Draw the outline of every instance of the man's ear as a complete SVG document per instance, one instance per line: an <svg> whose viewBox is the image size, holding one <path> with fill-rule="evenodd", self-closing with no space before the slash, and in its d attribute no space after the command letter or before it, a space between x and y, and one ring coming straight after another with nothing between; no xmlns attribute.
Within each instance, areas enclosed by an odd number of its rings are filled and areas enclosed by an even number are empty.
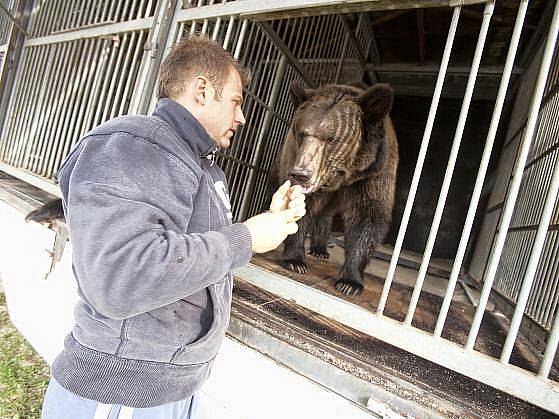
<svg viewBox="0 0 559 419"><path fill-rule="evenodd" d="M295 108L299 107L302 103L308 100L315 92L311 89L304 89L301 85L299 81L293 80L290 86L290 96L293 104Z"/></svg>
<svg viewBox="0 0 559 419"><path fill-rule="evenodd" d="M364 122L373 122L381 120L388 115L392 107L394 94L392 88L387 84L378 83L368 89L357 98L357 100L363 111L363 118Z"/></svg>
<svg viewBox="0 0 559 419"><path fill-rule="evenodd" d="M193 86L194 90L194 95L197 102L203 105L205 104L207 95L208 84L206 79L202 77L196 77L194 80Z"/></svg>

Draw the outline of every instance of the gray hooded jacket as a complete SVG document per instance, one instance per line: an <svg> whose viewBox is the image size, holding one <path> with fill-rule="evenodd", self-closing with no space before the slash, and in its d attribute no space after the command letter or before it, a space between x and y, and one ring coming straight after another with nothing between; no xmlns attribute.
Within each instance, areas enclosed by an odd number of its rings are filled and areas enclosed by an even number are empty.
<svg viewBox="0 0 559 419"><path fill-rule="evenodd" d="M58 174L73 251L73 267L81 299L75 310L76 325L65 341L65 348L51 367L54 378L63 386L79 396L109 404L117 404L135 407L151 407L187 398L197 391L206 378L222 341L229 321L232 287L231 269L247 264L252 254L250 233L244 224L232 224L225 176L211 158L216 149L204 128L184 107L169 99L161 99L152 116L124 116L104 123L81 139L64 163Z"/></svg>

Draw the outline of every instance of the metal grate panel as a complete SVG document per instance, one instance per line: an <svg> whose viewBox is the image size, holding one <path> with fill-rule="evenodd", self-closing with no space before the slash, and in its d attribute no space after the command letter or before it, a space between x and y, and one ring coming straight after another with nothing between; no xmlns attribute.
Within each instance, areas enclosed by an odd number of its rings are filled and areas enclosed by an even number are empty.
<svg viewBox="0 0 559 419"><path fill-rule="evenodd" d="M150 17L154 15L156 4L156 0L104 0L98 1L76 0L67 0L47 1L43 0L34 2L28 31L32 37L38 37L47 36L98 25L115 23Z"/></svg>

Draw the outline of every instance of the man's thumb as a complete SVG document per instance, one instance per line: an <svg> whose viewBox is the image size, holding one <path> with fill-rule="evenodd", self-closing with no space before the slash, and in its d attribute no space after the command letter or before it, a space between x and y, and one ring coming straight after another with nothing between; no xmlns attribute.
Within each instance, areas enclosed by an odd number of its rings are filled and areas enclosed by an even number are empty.
<svg viewBox="0 0 559 419"><path fill-rule="evenodd" d="M289 235L296 233L298 230L298 224L295 222L289 222L291 223L286 223L286 233Z"/></svg>

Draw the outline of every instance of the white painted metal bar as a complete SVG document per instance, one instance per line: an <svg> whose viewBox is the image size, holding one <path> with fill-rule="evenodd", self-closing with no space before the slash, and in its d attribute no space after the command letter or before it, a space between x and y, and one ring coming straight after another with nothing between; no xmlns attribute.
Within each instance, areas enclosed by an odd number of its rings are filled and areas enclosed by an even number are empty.
<svg viewBox="0 0 559 419"><path fill-rule="evenodd" d="M552 214L555 206L559 190L559 161L556 161L546 198L542 216L538 228L535 240L530 255L529 263L524 276L521 290L516 301L516 305L507 337L502 352L500 361L506 365L509 361L527 303L543 248Z"/></svg>
<svg viewBox="0 0 559 419"><path fill-rule="evenodd" d="M530 112L523 139L516 161L507 197L502 211L498 231L488 263L484 277L484 282L478 307L476 311L465 347L466 350L472 350L477 336L493 284L499 261L503 248L519 190L525 165L537 122L544 91L551 62L555 48L559 26L559 3L557 1L549 30L535 88L530 106Z"/></svg>
<svg viewBox="0 0 559 419"><path fill-rule="evenodd" d="M231 36L234 24L235 18L234 16L230 16L229 21L229 22L224 40L223 45L222 45L224 49L228 49Z"/></svg>
<svg viewBox="0 0 559 419"><path fill-rule="evenodd" d="M483 51L489 27L490 22L494 9L494 0L487 3L484 9L482 22L471 68L455 135L448 160L447 166L429 235L412 296L409 305L404 324L411 325L412 321L426 275L440 224L452 178L471 102Z"/></svg>
<svg viewBox="0 0 559 419"><path fill-rule="evenodd" d="M58 186L47 180L29 172L16 168L11 165L4 163L0 160L0 170L8 174L24 181L54 195L61 198L62 196L61 192Z"/></svg>
<svg viewBox="0 0 559 419"><path fill-rule="evenodd" d="M250 265L234 270L234 276L242 280L329 318L428 360L527 401L559 415L559 383L543 380L536 375L513 365L503 365L493 358L482 354L472 355L455 343L442 339L435 338L430 334L416 328L404 327L397 321L384 316L372 315L370 311L332 295L256 266ZM432 350L435 344L438 350Z"/></svg>
<svg viewBox="0 0 559 419"><path fill-rule="evenodd" d="M239 59L244 40L245 35L248 24L248 20L247 19L243 19L241 28L239 36L233 56L235 59Z"/></svg>
<svg viewBox="0 0 559 419"><path fill-rule="evenodd" d="M555 318L547 344L546 348L540 368L538 373L539 377L543 378L547 378L551 369L555 355L556 354L559 342L559 312L555 313Z"/></svg>
<svg viewBox="0 0 559 419"><path fill-rule="evenodd" d="M516 55L529 0L522 0L519 7L501 81L488 134L469 207L454 263L448 283L447 289L439 314L434 333L437 337L441 335L451 302L455 287L462 265L470 235L483 186L501 116L502 111Z"/></svg>
<svg viewBox="0 0 559 419"><path fill-rule="evenodd" d="M49 44L69 41L73 40L91 38L105 36L122 33L143 30L149 30L153 22L153 17L139 19L117 23L105 23L101 25L84 29L79 29L59 34L27 39L24 43L24 47Z"/></svg>
<svg viewBox="0 0 559 419"><path fill-rule="evenodd" d="M371 10L390 10L390 5L382 4L382 0L286 0L279 1L275 0L244 0L239 1L216 4L209 6L187 8L182 10L179 15L179 21L194 20L201 20L207 18L212 18L228 16L256 17L260 15L270 15L285 12L294 11L298 9L305 9L307 15L315 10L317 14L324 14L324 9L329 8L342 7L349 13L351 7L361 6ZM453 0L439 1L422 0L421 7L442 6L458 7L475 4L485 3L487 0Z"/></svg>
<svg viewBox="0 0 559 419"><path fill-rule="evenodd" d="M459 19L461 8L457 7L453 10L453 15L442 59L426 125L415 168L400 226L393 252L387 275L377 310L379 314L383 313L388 297L391 285L393 280L402 246L418 186L429 143L437 111L447 69Z"/></svg>
<svg viewBox="0 0 559 419"><path fill-rule="evenodd" d="M218 37L222 20L222 18L217 18L213 31L211 39L215 41L219 38Z"/></svg>

